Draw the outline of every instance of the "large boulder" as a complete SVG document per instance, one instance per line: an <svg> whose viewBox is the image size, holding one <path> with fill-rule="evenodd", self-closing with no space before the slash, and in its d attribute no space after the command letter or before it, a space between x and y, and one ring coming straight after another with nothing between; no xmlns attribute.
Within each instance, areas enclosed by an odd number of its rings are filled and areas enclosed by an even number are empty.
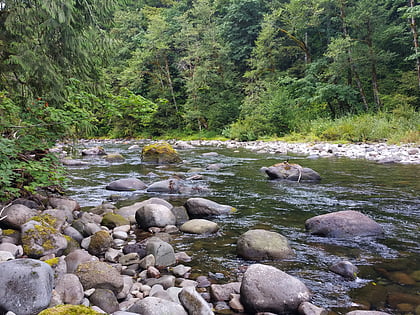
<svg viewBox="0 0 420 315"><path fill-rule="evenodd" d="M22 225L35 215L39 214L37 210L29 208L22 204L14 204L9 206L4 209L1 215L5 219L0 220L0 227L5 227L15 229L20 229L21 224Z"/></svg>
<svg viewBox="0 0 420 315"><path fill-rule="evenodd" d="M141 157L143 162L150 162L162 164L177 163L183 162L175 149L169 144L165 142L153 143L142 148Z"/></svg>
<svg viewBox="0 0 420 315"><path fill-rule="evenodd" d="M147 185L142 181L136 178L124 178L112 182L106 186L107 191L108 190L119 191L129 191L142 190L147 188Z"/></svg>
<svg viewBox="0 0 420 315"><path fill-rule="evenodd" d="M93 255L96 256L103 256L107 250L111 247L113 243L113 239L109 232L105 231L106 230L102 230L95 233L91 236L90 241L88 247L88 252Z"/></svg>
<svg viewBox="0 0 420 315"><path fill-rule="evenodd" d="M175 225L176 221L176 218L172 211L165 206L157 204L146 204L138 209L135 215L136 221L142 229L146 230L150 227L164 227L168 225Z"/></svg>
<svg viewBox="0 0 420 315"><path fill-rule="evenodd" d="M286 237L278 233L259 229L249 230L240 236L237 242L237 251L238 255L246 259L254 260L277 259L282 259L294 256L294 251L292 250Z"/></svg>
<svg viewBox="0 0 420 315"><path fill-rule="evenodd" d="M202 219L193 219L186 222L180 226L179 230L186 233L199 234L205 234L214 233L218 231L219 227L217 223L208 220Z"/></svg>
<svg viewBox="0 0 420 315"><path fill-rule="evenodd" d="M293 181L317 181L322 180L320 176L317 172L311 169L303 167L298 164L293 164L286 162L282 162L284 163L279 163L269 167L262 167L261 171L267 174L270 179L281 179Z"/></svg>
<svg viewBox="0 0 420 315"><path fill-rule="evenodd" d="M351 210L345 210L347 211L342 211L315 216L305 221L305 228L312 234L328 237L341 238L350 238L358 236L363 237L376 237L380 238L384 236L383 228L376 222L367 216L359 212Z"/></svg>
<svg viewBox="0 0 420 315"><path fill-rule="evenodd" d="M310 292L303 282L274 267L260 264L255 264L250 266L244 274L240 291L241 301L244 306L246 311L252 314L260 312L270 312L276 314L281 314L296 313L300 304L310 299Z"/></svg>
<svg viewBox="0 0 420 315"><path fill-rule="evenodd" d="M45 221L40 218L34 217L35 220L31 220L21 226L22 236L22 243L25 255L34 258L38 258L45 255L53 254L58 256L62 254L67 247L68 243L66 237L51 225L46 221Z"/></svg>
<svg viewBox="0 0 420 315"><path fill-rule="evenodd" d="M113 212L122 216L130 221L130 223L136 223L135 216L136 213L138 209L147 204L158 204L166 206L168 209L172 209L172 205L168 202L165 200L160 198L152 197L152 198L139 202L137 202L132 205L126 206L116 210Z"/></svg>
<svg viewBox="0 0 420 315"><path fill-rule="evenodd" d="M188 315L184 308L179 304L171 301L160 298L154 297L147 297L137 301L128 309L128 312L145 315Z"/></svg>
<svg viewBox="0 0 420 315"><path fill-rule="evenodd" d="M36 314L48 307L51 299L54 282L53 270L48 264L37 260L29 259L19 259L0 263L0 311L10 311L20 315L31 315Z"/></svg>
<svg viewBox="0 0 420 315"><path fill-rule="evenodd" d="M50 197L48 200L49 205L53 208L55 209L59 209L68 211L72 212L80 209L80 206L77 201L68 198L62 197Z"/></svg>
<svg viewBox="0 0 420 315"><path fill-rule="evenodd" d="M228 214L236 211L237 210L233 207L226 205L219 204L213 201L203 198L190 198L185 202L185 207L189 215L193 217L196 216L204 216L219 215Z"/></svg>
<svg viewBox="0 0 420 315"><path fill-rule="evenodd" d="M83 286L84 290L95 288L108 289L114 292L114 294L118 294L122 289L124 285L122 277L118 271L107 263L99 261L90 261L88 262L80 263L77 268L75 272Z"/></svg>

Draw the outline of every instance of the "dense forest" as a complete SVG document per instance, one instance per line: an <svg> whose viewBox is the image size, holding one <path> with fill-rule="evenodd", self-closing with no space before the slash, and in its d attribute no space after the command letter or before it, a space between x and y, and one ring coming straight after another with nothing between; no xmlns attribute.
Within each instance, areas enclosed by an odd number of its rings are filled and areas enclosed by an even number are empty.
<svg viewBox="0 0 420 315"><path fill-rule="evenodd" d="M287 135L291 138L301 136L324 140L368 141L385 140L419 142L420 66L420 52L418 44L420 5L413 0L132 0L0 0L0 195L10 197L62 179L62 174L50 167L58 162L47 151L56 140L67 138L100 137L185 137L196 134L204 136L222 136L243 141Z"/></svg>

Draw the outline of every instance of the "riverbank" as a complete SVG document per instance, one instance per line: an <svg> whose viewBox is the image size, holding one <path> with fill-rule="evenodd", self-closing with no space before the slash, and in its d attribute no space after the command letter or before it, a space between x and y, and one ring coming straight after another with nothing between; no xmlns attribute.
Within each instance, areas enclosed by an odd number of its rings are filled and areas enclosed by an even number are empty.
<svg viewBox="0 0 420 315"><path fill-rule="evenodd" d="M394 145L389 145L385 143L358 143L340 144L323 142L315 143L296 143L280 141L260 141L242 142L231 140L224 141L218 140L193 140L189 141L170 141L178 148L182 148L189 145L194 146L214 146L219 147L224 146L229 149L236 149L243 148L260 153L275 154L292 154L305 155L311 159L322 158L345 157L353 159L364 159L381 163L420 164L420 151L419 146L414 144Z"/></svg>

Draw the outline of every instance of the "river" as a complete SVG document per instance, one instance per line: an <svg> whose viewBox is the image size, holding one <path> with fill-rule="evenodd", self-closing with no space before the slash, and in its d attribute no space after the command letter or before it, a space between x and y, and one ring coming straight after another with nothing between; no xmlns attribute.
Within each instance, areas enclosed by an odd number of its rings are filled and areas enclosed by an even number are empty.
<svg viewBox="0 0 420 315"><path fill-rule="evenodd" d="M177 251L185 251L194 258L189 264L197 275L207 275L208 271L224 273L225 277L221 282L236 281L239 269L254 262L239 259L236 254L236 241L240 235L250 229L261 228L280 233L287 237L297 257L281 261L263 261L303 280L314 294L313 303L335 313L342 313L354 308L378 309L393 313L411 313L420 312L420 257L419 234L420 228L419 165L381 164L361 159L333 158L307 159L302 156L255 153L245 149L227 149L223 147L196 147L179 151L184 163L178 165L162 166L142 163L140 157L143 141L108 141L98 143L90 142L84 146L102 145L108 153L120 153L127 159L120 163L108 163L99 156L82 157L90 164L80 167L70 167L68 173L71 181L68 191L69 196L77 200L82 207L97 206L111 196L119 195L119 201L113 202L119 207L152 197L161 197L176 205L182 205L188 197L199 196L237 208L237 212L227 216L211 218L222 228L217 234L205 237L177 234L171 243ZM305 220L313 216L341 210L355 210L364 213L382 225L385 231L386 238L378 240L362 238L343 240L314 236L307 233L304 226ZM136 177L148 184L167 178L175 173L190 175L189 170L199 168L202 178L193 184L204 188L193 195L165 195L143 192L113 192L104 189L107 184L121 178ZM323 177L320 183L300 183L270 180L258 169L287 160L315 170ZM328 267L339 260L349 260L360 269L359 277L354 281L348 281L329 271ZM221 162L222 168L218 170L206 170L206 165ZM130 146L137 143L141 148L136 150L128 150ZM217 152L218 155L202 156L207 152Z"/></svg>

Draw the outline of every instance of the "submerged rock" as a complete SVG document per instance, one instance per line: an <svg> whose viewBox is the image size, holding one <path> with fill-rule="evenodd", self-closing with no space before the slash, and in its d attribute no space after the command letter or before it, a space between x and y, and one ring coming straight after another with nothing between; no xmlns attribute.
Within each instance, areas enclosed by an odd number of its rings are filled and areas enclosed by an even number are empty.
<svg viewBox="0 0 420 315"><path fill-rule="evenodd" d="M186 201L185 206L189 215L192 216L202 216L219 215L228 214L236 211L237 210L233 207L226 205L219 204L213 201L207 199L201 198L191 198Z"/></svg>
<svg viewBox="0 0 420 315"><path fill-rule="evenodd" d="M107 191L108 190L119 191L129 191L142 190L147 188L147 185L142 181L136 178L123 178L125 179L120 179L112 182L106 186Z"/></svg>
<svg viewBox="0 0 420 315"><path fill-rule="evenodd" d="M237 242L237 249L238 255L246 259L256 260L273 259L282 259L294 256L294 251L292 250L286 237L278 233L259 229L249 230L240 236Z"/></svg>
<svg viewBox="0 0 420 315"><path fill-rule="evenodd" d="M83 155L106 155L105 149L101 146L97 146L97 147L90 148L82 150L81 153Z"/></svg>
<svg viewBox="0 0 420 315"><path fill-rule="evenodd" d="M347 211L342 211L316 216L306 220L305 225L306 229L312 234L329 237L342 238L348 238L357 236L370 237L376 237L380 238L384 236L383 228L376 222L365 215L359 212L351 210L345 210Z"/></svg>
<svg viewBox="0 0 420 315"><path fill-rule="evenodd" d="M272 166L268 167L262 167L261 171L267 174L270 179L281 179L300 182L301 181L317 181L321 180L321 176L315 171L309 168L302 167L298 164L292 164L287 162L285 162L276 164Z"/></svg>
<svg viewBox="0 0 420 315"><path fill-rule="evenodd" d="M334 264L329 267L329 269L333 272L342 276L347 279L354 280L357 278L358 268L350 262L348 261L341 261L339 262Z"/></svg>
<svg viewBox="0 0 420 315"><path fill-rule="evenodd" d="M169 179L167 180L159 181L151 184L147 189L147 192L155 192L172 194L176 194L180 193L182 187L181 182L180 180L176 179Z"/></svg>

